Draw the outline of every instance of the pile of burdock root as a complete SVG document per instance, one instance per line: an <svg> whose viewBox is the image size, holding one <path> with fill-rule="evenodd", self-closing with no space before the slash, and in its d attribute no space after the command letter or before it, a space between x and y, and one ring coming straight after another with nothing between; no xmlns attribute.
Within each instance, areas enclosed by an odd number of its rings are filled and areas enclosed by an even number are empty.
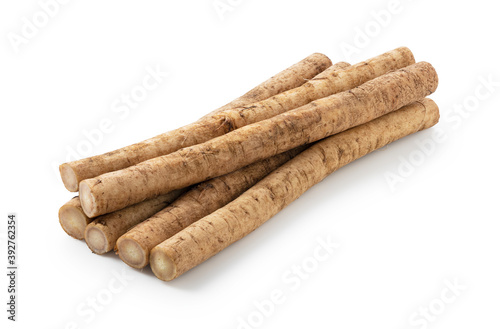
<svg viewBox="0 0 500 329"><path fill-rule="evenodd" d="M167 281L174 279L250 233L331 173L354 160L403 137L435 125L439 119L438 105L426 97L437 89L438 79L435 69L427 62L416 63L410 49L402 47L352 66L343 62L333 65L327 56L316 53L281 72L239 98L188 125L112 152L62 164L59 169L65 186L71 192L79 191L79 195L62 206L59 212L60 223L65 232L77 239L84 239L94 253L103 254L114 249L125 263L135 268L143 268L149 264L157 278Z"/></svg>

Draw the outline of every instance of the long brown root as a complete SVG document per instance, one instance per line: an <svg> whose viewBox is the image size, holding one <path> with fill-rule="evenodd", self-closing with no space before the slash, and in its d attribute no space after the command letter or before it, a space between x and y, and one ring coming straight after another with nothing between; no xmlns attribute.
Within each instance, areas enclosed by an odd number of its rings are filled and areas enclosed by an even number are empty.
<svg viewBox="0 0 500 329"><path fill-rule="evenodd" d="M431 100L425 99L383 116L372 121L320 141L292 159L269 175L232 202L191 225L152 249L150 259L152 270L159 279L168 281L173 279L206 260L253 231L301 195L328 175L343 166L377 149L405 136L433 126L439 119L439 111L437 105Z"/></svg>
<svg viewBox="0 0 500 329"><path fill-rule="evenodd" d="M137 268L144 268L149 262L149 253L152 248L194 222L227 204L272 171L302 151L306 147L299 147L289 151L250 165L234 172L210 180L198 185L177 199L172 204L136 226L120 237L116 244L118 254L122 260L130 266Z"/></svg>
<svg viewBox="0 0 500 329"><path fill-rule="evenodd" d="M105 173L125 168L146 160L173 152L181 148L192 145L187 143L192 139L206 141L210 136L185 138L195 134L201 134L196 128L199 123L204 122L206 118L216 113L247 105L270 97L290 89L296 88L326 69L332 65L330 59L322 54L316 53L309 56L303 60L279 73L261 84L244 95L220 108L193 124L162 134L141 142L104 154L62 164L59 169L63 183L68 190L74 192L78 191L79 184L82 180L95 177Z"/></svg>
<svg viewBox="0 0 500 329"><path fill-rule="evenodd" d="M204 143L183 149L173 153L143 162L138 165L85 180L80 183L80 191L82 206L88 216L93 217L121 209L129 205L231 172L254 162L265 159L298 146L316 141L372 120L425 97L437 89L438 80L436 72L430 63L420 62L369 81L356 88L312 102L299 108L260 122L249 125Z"/></svg>

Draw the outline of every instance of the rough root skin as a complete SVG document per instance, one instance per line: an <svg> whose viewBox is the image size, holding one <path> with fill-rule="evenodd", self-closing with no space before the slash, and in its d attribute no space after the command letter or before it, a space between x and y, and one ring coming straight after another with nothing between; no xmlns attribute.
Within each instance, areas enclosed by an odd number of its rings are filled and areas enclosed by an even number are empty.
<svg viewBox="0 0 500 329"><path fill-rule="evenodd" d="M371 152L405 136L433 126L439 119L439 111L437 105L431 100L425 99L369 122L318 142L270 174L232 202L191 225L151 250L151 266L155 275L160 279L170 281L216 254L231 244L250 233L331 173L343 166Z"/></svg>
<svg viewBox="0 0 500 329"><path fill-rule="evenodd" d="M424 98L436 90L438 82L436 71L429 63L421 62L371 80L356 88L315 101L299 108L260 122L249 125L204 143L182 149L177 152L143 162L135 166L81 181L89 187L89 191L81 191L82 203L84 194L91 193L86 199L91 201L92 216L108 213L173 190L192 185L236 170L256 161L262 160L296 147L316 141L372 120L414 102Z"/></svg>
<svg viewBox="0 0 500 329"><path fill-rule="evenodd" d="M276 95L267 99L239 108L235 108L230 111L217 113L211 119L225 122L230 121L232 129L238 128L270 118L305 105L313 101L357 87L366 82L392 71L406 67L415 63L414 57L411 51L405 47L401 47L352 66L346 63L339 63L327 69L312 79L301 86ZM205 141L198 141L198 144Z"/></svg>
<svg viewBox="0 0 500 329"><path fill-rule="evenodd" d="M319 53L314 53L301 61L282 71L256 87L237 99L204 116L202 119L223 111L238 107L242 107L246 105L264 100L273 96L300 86L308 80L312 79L323 71L332 66L332 62L326 55ZM345 66L346 63L338 63L337 65Z"/></svg>
<svg viewBox="0 0 500 329"><path fill-rule="evenodd" d="M66 163L60 166L61 177L66 188L70 191L74 192L78 191L78 185L82 180L95 177L105 173L125 168L146 160L173 152L187 145L186 136L191 136L195 130L190 130L197 124L193 124L159 135L147 140L104 154ZM208 116L237 107L244 106L268 98L284 91L298 87L332 65L330 59L322 54L315 53L264 82L241 97L213 112ZM199 123L204 121L206 117L196 121ZM194 140L203 140L199 136Z"/></svg>
<svg viewBox="0 0 500 329"><path fill-rule="evenodd" d="M149 264L149 253L152 248L196 221L225 205L233 200L268 174L305 149L305 147L300 147L250 165L234 172L207 181L198 185L177 199L172 204L136 226L120 237L116 243L117 254L128 265L135 268L142 268Z"/></svg>

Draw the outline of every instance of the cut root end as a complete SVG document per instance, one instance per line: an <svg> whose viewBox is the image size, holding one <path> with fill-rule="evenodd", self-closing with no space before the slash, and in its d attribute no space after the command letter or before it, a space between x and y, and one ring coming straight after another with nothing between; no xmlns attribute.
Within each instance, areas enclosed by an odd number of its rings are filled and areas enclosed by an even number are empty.
<svg viewBox="0 0 500 329"><path fill-rule="evenodd" d="M59 221L61 226L66 233L72 237L80 240L84 238L85 229L88 223L89 219L81 210L71 206L63 206L59 211Z"/></svg>
<svg viewBox="0 0 500 329"><path fill-rule="evenodd" d="M151 251L150 258L150 265L152 270L156 277L164 281L168 281L173 280L176 276L176 265L168 255L160 249L155 248Z"/></svg>
<svg viewBox="0 0 500 329"><path fill-rule="evenodd" d="M128 265L134 268L140 269L145 267L148 263L148 258L146 255L146 250L143 249L139 243L132 239L128 238L124 238L118 240L117 244L118 254L121 259Z"/></svg>
<svg viewBox="0 0 500 329"><path fill-rule="evenodd" d="M89 227L85 232L85 239L87 244L91 251L97 254L103 254L109 251L108 244L108 240L103 232L99 229L95 227Z"/></svg>
<svg viewBox="0 0 500 329"><path fill-rule="evenodd" d="M80 191L79 193L81 205L86 215L90 217L95 217L94 210L94 206L95 200L91 192L90 188L85 182L81 182L80 187Z"/></svg>
<svg viewBox="0 0 500 329"><path fill-rule="evenodd" d="M59 167L60 173L63 183L67 190L71 192L77 192L79 188L79 183L75 173L71 166L66 163L64 164L63 164Z"/></svg>

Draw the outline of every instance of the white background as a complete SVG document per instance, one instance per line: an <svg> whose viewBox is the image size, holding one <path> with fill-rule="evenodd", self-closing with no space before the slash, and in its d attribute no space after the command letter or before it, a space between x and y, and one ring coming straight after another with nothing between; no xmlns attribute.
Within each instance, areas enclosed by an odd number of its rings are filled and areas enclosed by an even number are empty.
<svg viewBox="0 0 500 329"><path fill-rule="evenodd" d="M500 22L492 1L401 1L382 27L371 14L391 8L389 1L306 1L222 0L232 8L220 16L211 1L76 1L59 6L58 13L17 48L12 45L13 34L23 38L22 27L42 10L38 1L2 1L0 8L0 42L1 184L1 264L6 264L6 221L8 212L16 212L19 220L18 323L6 321L6 276L1 274L2 328L88 328L133 327L212 328L237 328L239 318L265 328L494 328L499 326L500 292L498 189L500 182L498 154L500 83L498 34ZM115 256L92 255L83 242L67 237L58 224L57 211L72 195L65 190L54 168L87 142L89 155L106 152L181 126L226 103L276 73L312 53L323 52L335 62L345 60L353 64L402 45L410 47L418 61L431 61L440 75L440 86L433 98L441 108L442 120L436 127L399 141L334 173L255 232L169 284L156 279L149 268L139 272L129 268ZM112 104L141 83L149 68L158 67L169 75L129 113L112 111ZM330 239L341 245L297 286L282 280L293 266L309 261L320 239ZM269 298L276 289L283 293L282 302L260 319L255 304ZM111 122L114 129L90 145L84 131L96 130L103 119ZM461 285L457 297L447 287L454 283ZM360 40L359 30L371 29L367 40ZM350 44L358 52L349 54L340 46ZM482 82L489 79L497 84L488 91ZM430 306L428 321L418 315ZM87 303L97 297L97 312ZM123 287L114 277L125 274ZM391 186L388 175L401 179ZM108 284L121 288L110 294ZM423 156L422 142L429 152Z"/></svg>

